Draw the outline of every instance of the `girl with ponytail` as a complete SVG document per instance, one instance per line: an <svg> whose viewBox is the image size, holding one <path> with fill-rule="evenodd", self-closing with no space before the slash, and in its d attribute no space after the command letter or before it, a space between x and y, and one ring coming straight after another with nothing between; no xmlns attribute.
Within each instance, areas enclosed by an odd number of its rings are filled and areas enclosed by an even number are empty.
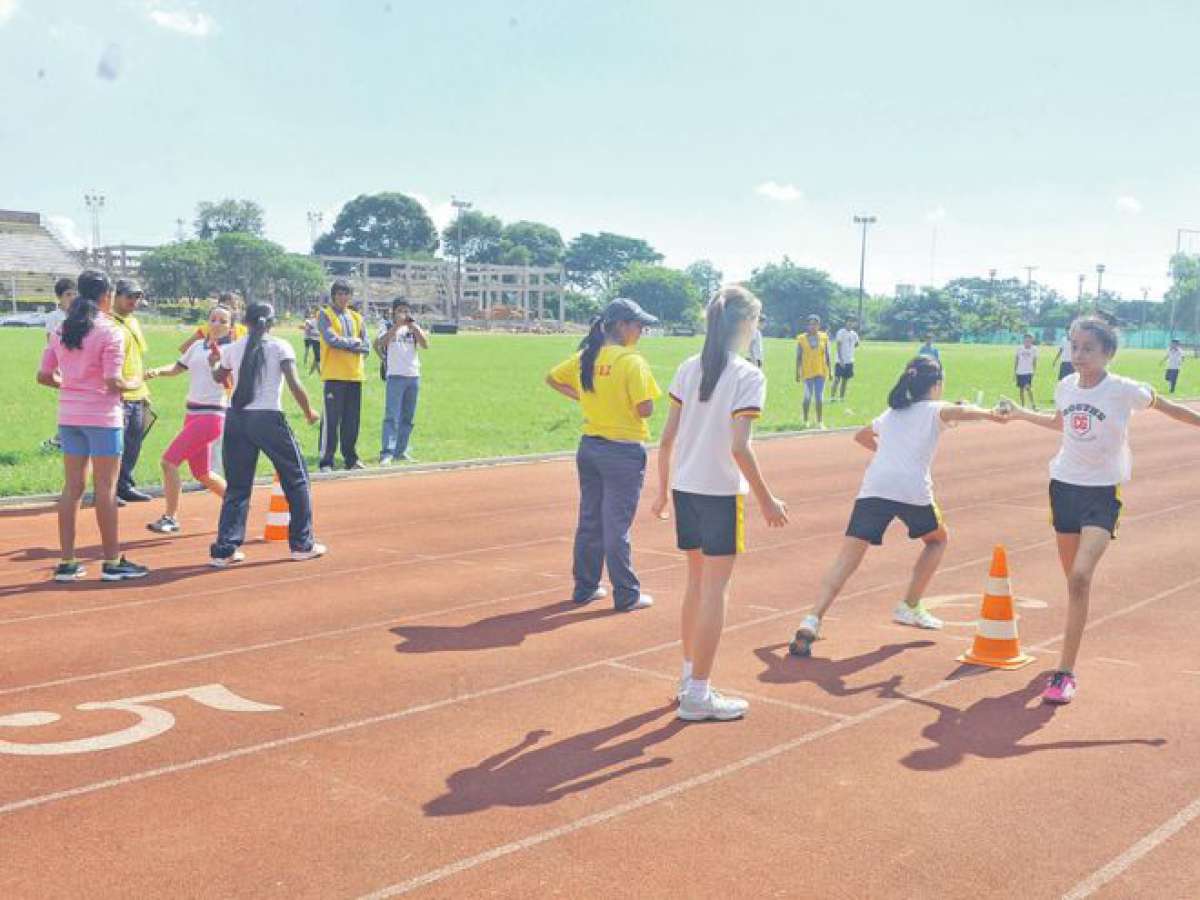
<svg viewBox="0 0 1200 900"><path fill-rule="evenodd" d="M723 627L729 585L737 554L744 551L745 496L752 489L768 527L780 527L788 522L786 504L772 495L762 476L751 443L751 424L762 412L767 383L763 371L743 358L757 325L762 303L750 292L740 286L721 289L708 304L706 336L701 353L686 360L676 372L669 391L671 406L659 449L659 488L652 512L665 519L669 488L673 499L678 547L687 554L688 572L681 622L683 661L677 716L685 721L730 720L742 717L749 706L745 699L722 695L710 687L710 676Z"/></svg>
<svg viewBox="0 0 1200 900"><path fill-rule="evenodd" d="M644 444L649 438L648 419L661 392L645 359L634 349L645 327L659 321L630 299L617 298L593 322L578 351L555 367L545 379L550 388L579 403L584 417L583 434L576 457L581 496L578 522L574 542L574 603L583 604L608 595L600 583L603 567L607 564L615 608L623 612L651 607L653 598L641 592L639 581L632 568L630 533L644 481L647 456Z"/></svg>
<svg viewBox="0 0 1200 900"><path fill-rule="evenodd" d="M818 638L823 617L871 545L881 545L884 533L893 519L898 517L907 528L909 537L923 542L904 597L893 611L894 622L926 629L940 629L944 624L923 606L920 599L943 558L949 534L932 492L931 466L942 432L950 425L970 421L1008 422L1006 409L986 410L973 405L942 403L942 368L936 359L921 355L909 360L888 397L888 409L854 436L854 440L874 454L862 482L839 554L821 582L814 612L804 618L789 648L793 655L809 657L812 643Z"/></svg>
<svg viewBox="0 0 1200 900"><path fill-rule="evenodd" d="M273 465L290 508L289 545L293 561L311 560L324 554L327 548L314 540L309 476L301 449L282 411L282 390L285 382L310 425L320 421L297 374L295 353L290 344L268 334L274 322L274 308L268 303L253 303L246 309L247 336L228 344L208 348L212 379L223 386L233 374L235 385L226 418L222 456L227 483L221 509L216 542L212 543L210 565L221 569L243 560L242 546L259 452L265 453Z"/></svg>

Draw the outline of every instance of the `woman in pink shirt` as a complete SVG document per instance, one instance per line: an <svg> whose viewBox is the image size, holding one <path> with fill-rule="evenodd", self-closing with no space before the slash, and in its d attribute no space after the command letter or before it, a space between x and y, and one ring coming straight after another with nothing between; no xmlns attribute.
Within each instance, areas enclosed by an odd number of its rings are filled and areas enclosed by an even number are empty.
<svg viewBox="0 0 1200 900"><path fill-rule="evenodd" d="M37 376L38 383L59 390L59 438L63 453L65 484L57 507L62 560L55 570L54 580L68 582L82 578L86 572L75 556L76 519L91 463L96 513L104 555L101 578L109 582L144 577L150 571L129 561L119 552L116 483L123 447L122 391L137 388L139 381L121 378L125 350L122 335L111 323L112 291L108 277L101 271L88 269L78 277L78 293L59 331L50 336Z"/></svg>

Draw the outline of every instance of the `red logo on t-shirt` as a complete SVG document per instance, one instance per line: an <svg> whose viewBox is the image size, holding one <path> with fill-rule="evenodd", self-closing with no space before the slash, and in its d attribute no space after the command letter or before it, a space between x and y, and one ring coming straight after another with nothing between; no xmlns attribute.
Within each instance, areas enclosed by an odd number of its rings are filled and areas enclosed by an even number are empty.
<svg viewBox="0 0 1200 900"><path fill-rule="evenodd" d="M1078 436L1085 436L1090 432L1092 424L1092 416L1087 412L1074 412L1071 416L1071 427L1073 432Z"/></svg>

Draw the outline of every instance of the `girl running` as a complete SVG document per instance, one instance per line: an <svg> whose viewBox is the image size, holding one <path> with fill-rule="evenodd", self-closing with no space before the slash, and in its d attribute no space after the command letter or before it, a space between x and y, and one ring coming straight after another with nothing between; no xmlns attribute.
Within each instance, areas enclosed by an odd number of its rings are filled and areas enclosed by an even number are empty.
<svg viewBox="0 0 1200 900"><path fill-rule="evenodd" d="M1106 371L1119 343L1115 329L1099 318L1087 317L1074 322L1070 331L1072 374L1058 383L1055 393L1055 412L1040 414L1014 405L1010 416L1062 432L1060 450L1050 463L1050 503L1060 562L1067 581L1069 601L1066 628L1059 665L1043 695L1045 703L1068 704L1078 690L1074 670L1086 622L1092 581L1099 562L1115 535L1122 507L1120 485L1131 478L1132 462L1127 430L1132 412L1153 408L1182 423L1200 426L1200 415L1187 407L1158 395L1150 386Z"/></svg>
<svg viewBox="0 0 1200 900"><path fill-rule="evenodd" d="M728 588L738 553L744 551L744 500L751 488L769 527L781 527L788 522L786 504L772 495L760 472L751 443L751 424L762 412L767 382L761 370L742 357L753 335L762 304L750 291L734 286L721 290L708 305L706 337L701 354L685 361L676 372L669 391L671 406L658 454L659 490L653 506L654 515L664 518L670 484L676 520L677 546L687 554L688 572L681 621L683 660L677 717L687 721L740 719L748 709L746 699L722 695L710 687L710 677L724 624ZM672 454L676 468L672 479Z"/></svg>
<svg viewBox="0 0 1200 900"><path fill-rule="evenodd" d="M210 565L221 569L243 560L242 545L259 452L266 453L277 473L290 508L289 541L292 560L301 561L323 556L327 548L314 540L309 478L302 453L280 407L284 381L310 424L315 424L319 419L298 376L294 351L289 343L268 335L275 318L271 304L254 303L247 309L248 336L226 346L209 350L215 380L222 383L234 373L235 387L226 419L222 454L228 483L221 508L216 542L212 543Z"/></svg>
<svg viewBox="0 0 1200 900"><path fill-rule="evenodd" d="M111 285L105 273L90 269L81 273L78 280L78 294L58 331L50 335L36 378L40 384L59 390L58 410L59 440L63 454L65 483L57 506L61 557L53 576L56 581L71 582L87 574L75 555L76 520L90 465L93 472L94 503L104 557L101 580L116 581L145 577L150 570L126 560L119 549L116 485L123 448L122 391L138 389L142 379L126 380L121 375L124 358L124 340L110 316L113 298Z"/></svg>
<svg viewBox="0 0 1200 900"><path fill-rule="evenodd" d="M149 530L162 534L178 533L181 529L178 512L182 488L179 466L186 460L194 478L219 497L224 497L226 484L223 478L211 471L212 448L221 437L227 403L226 387L213 378L210 354L231 333L232 311L217 305L209 314L207 342L192 343L175 364L148 370L145 378L171 377L188 371L190 378L183 428L161 457L166 510L158 520L148 525Z"/></svg>
<svg viewBox="0 0 1200 900"><path fill-rule="evenodd" d="M893 519L898 517L908 529L909 538L923 541L904 600L893 610L894 622L927 629L940 629L943 623L922 606L921 597L944 556L949 534L932 494L931 465L942 433L948 425L966 421L1007 422L1006 414L973 406L941 402L943 382L941 365L932 356L920 355L910 360L888 397L889 409L856 434L854 440L875 454L866 471L839 554L824 577L814 612L804 618L789 648L793 655L808 656L820 632L822 619L851 575L857 570L869 546L881 546L884 533Z"/></svg>
<svg viewBox="0 0 1200 900"><path fill-rule="evenodd" d="M647 456L644 444L649 438L648 419L661 392L645 359L634 349L645 327L659 321L630 299L617 298L594 320L580 350L552 369L545 381L552 389L579 403L584 415L583 433L576 458L581 497L577 529L574 544L574 602L581 605L608 595L600 583L603 565L607 564L615 608L619 611L641 610L654 604L651 596L641 592L639 580L632 568L630 533L644 481Z"/></svg>

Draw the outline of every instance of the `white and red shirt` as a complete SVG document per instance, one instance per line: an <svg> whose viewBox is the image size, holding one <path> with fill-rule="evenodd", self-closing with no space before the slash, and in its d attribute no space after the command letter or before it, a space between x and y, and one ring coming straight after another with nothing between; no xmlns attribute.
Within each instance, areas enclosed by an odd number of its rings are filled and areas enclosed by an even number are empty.
<svg viewBox="0 0 1200 900"><path fill-rule="evenodd" d="M1050 463L1050 478L1069 484L1084 486L1103 486L1118 485L1131 479L1132 459L1128 438L1128 426L1132 412L1149 408L1155 400L1155 391L1148 385L1109 372L1097 386L1086 388L1079 387L1079 374L1075 373L1061 380L1055 389L1055 405L1062 418L1062 442L1058 453Z"/></svg>

